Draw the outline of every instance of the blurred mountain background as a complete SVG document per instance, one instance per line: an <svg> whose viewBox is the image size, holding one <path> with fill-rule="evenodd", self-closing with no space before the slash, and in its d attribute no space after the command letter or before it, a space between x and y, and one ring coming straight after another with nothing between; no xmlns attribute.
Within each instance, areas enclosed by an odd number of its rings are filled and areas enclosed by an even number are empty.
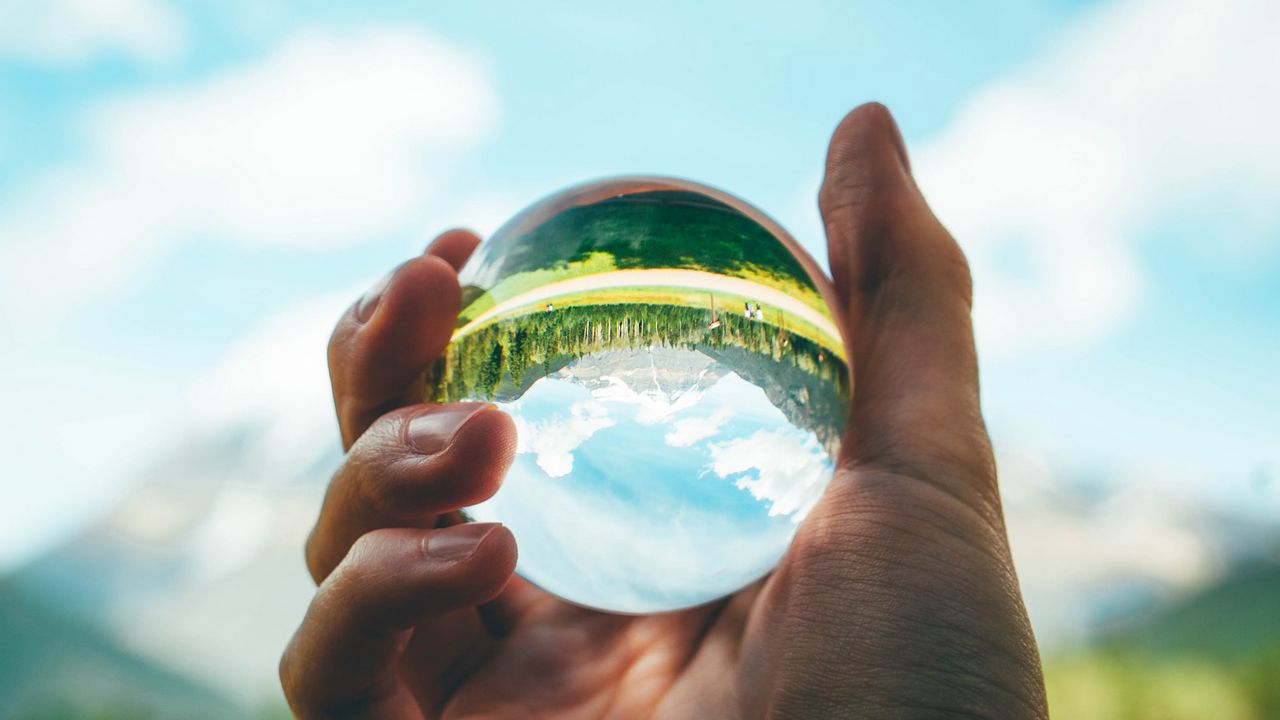
<svg viewBox="0 0 1280 720"><path fill-rule="evenodd" d="M194 401L181 438L102 520L5 577L0 587L0 697L6 698L0 717L284 717L274 666L314 589L300 555L329 475L341 460L321 363L328 313L335 305L253 335L206 382L219 399L210 407ZM1055 477L1029 457L1001 457L1002 490L1021 581L1048 666L1052 699L1064 718L1271 717L1280 709L1276 675L1280 634L1280 525L1180 501L1161 493ZM287 387L263 367L269 362L294 369Z"/></svg>
<svg viewBox="0 0 1280 720"><path fill-rule="evenodd" d="M773 215L823 264L826 260L815 200L828 135L846 110L865 100L883 100L899 119L919 184L972 263L985 414L996 445L1011 544L1046 664L1054 718L1280 718L1280 202L1280 4L1270 0L976 0L966 3L829 1L596 4L554 14L538 3L310 3L299 0L0 0L0 398L0 451L0 718L286 718L275 665L312 592L301 547L340 455L324 364L332 322L363 289L441 230L462 224L487 233L524 206L565 185L595 177L642 172L682 176L728 189Z"/></svg>

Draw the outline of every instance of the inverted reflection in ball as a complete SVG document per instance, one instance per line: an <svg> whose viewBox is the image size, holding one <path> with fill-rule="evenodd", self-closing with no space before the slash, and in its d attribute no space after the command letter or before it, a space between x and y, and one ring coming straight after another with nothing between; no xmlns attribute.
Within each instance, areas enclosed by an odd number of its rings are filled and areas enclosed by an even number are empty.
<svg viewBox="0 0 1280 720"><path fill-rule="evenodd" d="M596 182L567 190L530 207L481 244L460 274L464 299L453 342L428 376L428 401L489 400L515 418L519 440L514 464L496 496L466 510L471 519L506 523L520 544L519 573L542 588L580 605L616 612L656 612L698 605L740 589L771 570L830 479L849 396L843 345L825 299L827 283L815 266L776 225L740 200L686 181L636 178Z"/></svg>

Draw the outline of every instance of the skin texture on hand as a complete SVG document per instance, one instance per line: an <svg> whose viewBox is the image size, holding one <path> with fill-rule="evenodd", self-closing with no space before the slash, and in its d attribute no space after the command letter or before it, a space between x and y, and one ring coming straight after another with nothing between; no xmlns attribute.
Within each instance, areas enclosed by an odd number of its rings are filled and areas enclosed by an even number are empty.
<svg viewBox="0 0 1280 720"><path fill-rule="evenodd" d="M320 587L281 663L281 680L294 713L303 718L910 718L925 717L1046 718L1041 666L1009 553L990 444L981 414L970 311L972 286L963 253L929 209L915 184L901 137L887 110L874 104L857 108L842 121L831 142L820 202L853 375L853 404L836 474L773 574L729 599L682 612L636 617L605 614L572 606L513 576L517 550L512 534L498 524L456 525L455 510L493 495L515 453L515 430L510 418L486 404L420 405L422 371L446 346L459 307L457 272L479 239L463 230L446 233L350 308L335 329L328 355L347 460L333 478L307 549L307 566Z"/></svg>

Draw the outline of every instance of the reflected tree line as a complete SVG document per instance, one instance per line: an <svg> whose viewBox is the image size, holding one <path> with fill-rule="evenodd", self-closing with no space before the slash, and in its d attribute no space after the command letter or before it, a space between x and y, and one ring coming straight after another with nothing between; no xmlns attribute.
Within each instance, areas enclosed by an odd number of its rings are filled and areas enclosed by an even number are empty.
<svg viewBox="0 0 1280 720"><path fill-rule="evenodd" d="M838 440L838 429L843 426L848 396L848 380L845 362L815 342L772 324L733 314L721 314L713 320L707 310L660 304L615 304L572 306L536 312L486 325L453 342L427 375L427 400L440 403L468 399L510 401L522 395L529 386L580 358L600 352L626 349L639 350L656 345L704 352L759 387L796 424L816 431L829 450Z"/></svg>

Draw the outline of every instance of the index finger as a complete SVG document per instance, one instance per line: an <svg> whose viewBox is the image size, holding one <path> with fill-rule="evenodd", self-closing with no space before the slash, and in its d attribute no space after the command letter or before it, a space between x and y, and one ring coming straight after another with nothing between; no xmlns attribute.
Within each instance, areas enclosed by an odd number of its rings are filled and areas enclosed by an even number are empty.
<svg viewBox="0 0 1280 720"><path fill-rule="evenodd" d="M404 262L347 309L335 328L327 350L333 395L344 447L348 449L374 420L393 409L422 401L424 372L440 355L451 338L459 308L461 291L455 273L480 240L472 233L456 230L443 233L425 254Z"/></svg>

